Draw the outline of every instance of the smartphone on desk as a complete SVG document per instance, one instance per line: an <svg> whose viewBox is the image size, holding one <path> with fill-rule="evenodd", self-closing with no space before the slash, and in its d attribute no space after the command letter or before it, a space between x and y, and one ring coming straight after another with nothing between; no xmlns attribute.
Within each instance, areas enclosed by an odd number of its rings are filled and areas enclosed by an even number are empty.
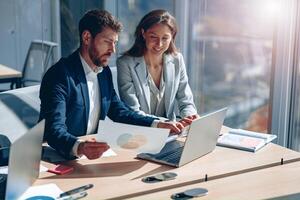
<svg viewBox="0 0 300 200"><path fill-rule="evenodd" d="M51 169L48 169L48 173L49 172L56 174L61 175L65 174L70 173L72 172L74 168L72 167L60 164L58 165L56 165L55 168Z"/></svg>

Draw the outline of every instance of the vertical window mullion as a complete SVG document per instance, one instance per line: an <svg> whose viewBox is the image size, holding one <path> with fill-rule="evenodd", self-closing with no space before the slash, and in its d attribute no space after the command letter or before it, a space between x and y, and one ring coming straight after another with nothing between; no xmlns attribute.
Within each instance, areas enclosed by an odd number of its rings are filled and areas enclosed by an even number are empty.
<svg viewBox="0 0 300 200"><path fill-rule="evenodd" d="M297 1L292 0L290 1L281 2L281 16L279 17L279 21L277 29L275 45L275 50L273 53L273 81L271 87L271 95L272 103L271 108L272 112L271 123L271 133L278 135L277 143L283 146L288 147L288 135L290 115L292 79L293 68L294 62L294 49L295 39L296 25L295 21L296 17L296 8Z"/></svg>

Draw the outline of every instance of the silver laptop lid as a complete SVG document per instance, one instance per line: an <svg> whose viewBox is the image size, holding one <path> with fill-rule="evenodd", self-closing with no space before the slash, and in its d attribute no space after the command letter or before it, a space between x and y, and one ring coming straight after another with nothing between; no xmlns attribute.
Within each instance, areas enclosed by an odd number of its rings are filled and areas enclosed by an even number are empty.
<svg viewBox="0 0 300 200"><path fill-rule="evenodd" d="M214 150L216 146L217 140L225 118L226 114L227 108L224 108L219 110L201 117L198 119L192 122L188 135L185 142L183 151L178 165L179 167L200 157Z"/></svg>
<svg viewBox="0 0 300 200"><path fill-rule="evenodd" d="M42 146L44 130L45 120L43 120L35 126L26 133L19 138L11 145L10 150L9 162L8 169L8 173L6 189L6 199L16 199L20 197L33 183L37 179L39 175L39 170L42 150Z"/></svg>

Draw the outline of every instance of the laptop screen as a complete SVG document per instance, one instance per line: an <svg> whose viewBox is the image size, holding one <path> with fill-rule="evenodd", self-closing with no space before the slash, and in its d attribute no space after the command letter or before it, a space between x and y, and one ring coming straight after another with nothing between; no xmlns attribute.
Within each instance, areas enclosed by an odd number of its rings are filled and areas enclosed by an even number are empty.
<svg viewBox="0 0 300 200"><path fill-rule="evenodd" d="M177 141L169 141L163 148L160 153L156 154L143 153L136 156L139 158L144 159L165 164L173 166L179 167L196 159L214 150L216 145L219 133L223 124L226 113L227 108L223 108L223 109L210 113L197 119L193 121L191 125L185 142Z"/></svg>
<svg viewBox="0 0 300 200"><path fill-rule="evenodd" d="M34 182L38 178L39 174L39 170L42 150L42 146L45 121L43 120L40 122L26 133L19 138L15 140L11 146L10 151L8 170L7 184L6 189L6 199L16 199L20 197Z"/></svg>

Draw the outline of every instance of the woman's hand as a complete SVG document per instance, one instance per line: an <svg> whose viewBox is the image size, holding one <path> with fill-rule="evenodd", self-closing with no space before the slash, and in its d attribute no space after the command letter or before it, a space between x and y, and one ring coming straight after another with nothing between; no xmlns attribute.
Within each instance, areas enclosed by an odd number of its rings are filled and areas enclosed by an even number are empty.
<svg viewBox="0 0 300 200"><path fill-rule="evenodd" d="M179 121L179 122L185 127L191 124L193 120L198 119L200 116L197 114L193 115L187 116L183 118Z"/></svg>
<svg viewBox="0 0 300 200"><path fill-rule="evenodd" d="M159 122L157 126L159 128L163 128L170 129L171 136L173 134L179 134L182 130L185 127L179 122L172 121L169 121L165 122Z"/></svg>

